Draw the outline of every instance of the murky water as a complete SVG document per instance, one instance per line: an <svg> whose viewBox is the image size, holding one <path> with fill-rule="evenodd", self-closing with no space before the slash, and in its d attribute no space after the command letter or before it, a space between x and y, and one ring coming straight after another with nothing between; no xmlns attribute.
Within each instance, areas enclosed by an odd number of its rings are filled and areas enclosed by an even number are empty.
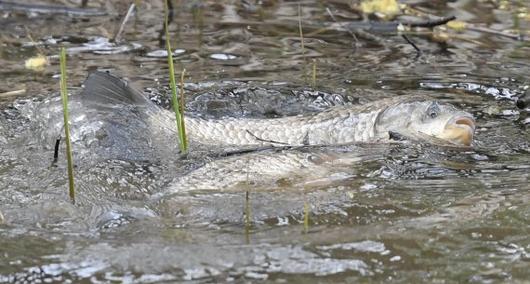
<svg viewBox="0 0 530 284"><path fill-rule="evenodd" d="M523 41L479 30L424 32L409 36L422 51L420 55L400 36L380 33L376 42L360 38L357 42L327 15L327 6L340 21L356 21L362 18L341 1L305 1L300 4L305 37L303 51L298 34L298 2L268 1L179 1L171 27L177 71L186 68L187 112L208 117L273 117L318 111L334 105L355 104L403 94L424 94L452 103L475 115L477 123L476 141L471 149L411 143L294 149L273 149L220 157L218 149L193 148L188 157L178 157L171 135L144 140L148 126L134 109L117 109L106 114L105 121L113 121L108 137L98 136L102 113L84 115L73 96L71 112L77 131L74 157L76 164L77 205L69 203L65 160L52 165L53 151L59 120L57 57L41 71L26 71L23 61L39 52L53 56L63 44L69 49L68 67L71 92L76 93L87 74L99 68L129 78L159 104L167 107L167 64L159 38L163 14L160 1L142 1L138 12L126 27L120 44L109 44L127 8L127 1L89 1L89 6L111 14L86 17L0 11L0 78L0 93L24 89L23 94L0 97L0 282L46 281L101 282L168 282L191 280L198 282L262 281L303 283L307 281L334 282L381 281L410 282L522 282L530 280L530 144L528 106L519 109L515 102L529 92L530 55L528 4L522 1L407 1L416 11L443 16L453 15L470 23L506 33L519 29ZM189 191L161 201L151 198L171 187L211 184L204 177L217 172L218 190ZM305 166L283 175L270 175L270 167L279 161L286 169L295 158ZM311 87L313 63L316 68L316 87ZM219 170L215 165L228 165L230 172Z"/></svg>

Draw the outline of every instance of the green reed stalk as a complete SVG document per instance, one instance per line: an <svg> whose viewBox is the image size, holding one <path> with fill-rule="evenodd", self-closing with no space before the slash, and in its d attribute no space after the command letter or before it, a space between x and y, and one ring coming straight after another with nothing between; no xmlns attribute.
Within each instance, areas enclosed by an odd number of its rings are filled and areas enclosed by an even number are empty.
<svg viewBox="0 0 530 284"><path fill-rule="evenodd" d="M168 62L169 68L170 81L170 85L172 93L172 104L174 112L175 112L177 129L179 138L179 146L182 153L187 153L187 140L184 128L183 109L181 113L180 104L177 96L177 92L174 67L172 53L169 36L168 27L168 6L167 1L164 1L164 23L166 43L167 55Z"/></svg>
<svg viewBox="0 0 530 284"><path fill-rule="evenodd" d="M71 142L70 137L69 123L68 106L68 97L66 79L67 81L66 72L66 49L62 46L60 53L60 73L61 71L60 83L61 95L63 107L63 112L64 126L66 142L66 152L68 167L69 191L69 195L73 204L75 202L74 174L73 169L73 159Z"/></svg>
<svg viewBox="0 0 530 284"><path fill-rule="evenodd" d="M180 114L182 114L180 121L180 128L182 131L182 135L181 140L184 144L184 148L187 149L188 145L187 143L185 125L184 118L183 113L184 115L184 77L187 69L183 69L181 73L180 82L180 93L179 106Z"/></svg>

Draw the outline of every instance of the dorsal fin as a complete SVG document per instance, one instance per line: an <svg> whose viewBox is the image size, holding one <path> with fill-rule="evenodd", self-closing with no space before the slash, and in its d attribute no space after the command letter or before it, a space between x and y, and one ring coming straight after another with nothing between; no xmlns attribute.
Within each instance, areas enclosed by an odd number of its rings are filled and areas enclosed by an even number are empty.
<svg viewBox="0 0 530 284"><path fill-rule="evenodd" d="M134 88L126 81L106 72L96 71L88 76L84 83L84 88L81 94L82 100L87 103L108 106L112 106L117 104L134 105L150 104L150 101L139 91Z"/></svg>

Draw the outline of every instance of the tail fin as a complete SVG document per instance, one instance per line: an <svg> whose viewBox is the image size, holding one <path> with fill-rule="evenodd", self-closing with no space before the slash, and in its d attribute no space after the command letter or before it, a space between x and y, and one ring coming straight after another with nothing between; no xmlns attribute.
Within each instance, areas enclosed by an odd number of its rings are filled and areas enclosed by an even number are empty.
<svg viewBox="0 0 530 284"><path fill-rule="evenodd" d="M151 101L138 90L133 87L126 81L109 73L97 71L89 75L84 84L84 88L79 97L82 101L82 104L95 111L101 113L115 113L115 107L121 108L124 107L136 109L135 114L141 115L143 119L151 125L155 125L161 128L167 129L169 133L174 132L174 117Z"/></svg>
<svg viewBox="0 0 530 284"><path fill-rule="evenodd" d="M128 82L117 77L109 73L97 71L88 76L84 83L84 88L81 93L81 97L84 102L89 104L93 104L110 107L118 104L125 105L139 105L152 104L147 97L145 97L142 93L131 86Z"/></svg>

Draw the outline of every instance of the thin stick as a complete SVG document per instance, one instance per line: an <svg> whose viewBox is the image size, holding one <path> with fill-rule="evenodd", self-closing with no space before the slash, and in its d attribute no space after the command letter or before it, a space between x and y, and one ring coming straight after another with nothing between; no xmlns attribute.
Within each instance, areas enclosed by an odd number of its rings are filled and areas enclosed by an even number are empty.
<svg viewBox="0 0 530 284"><path fill-rule="evenodd" d="M506 32L495 30L489 28L471 25L470 25L466 28L469 30L486 33L509 38L515 40L525 40L524 36L522 35L511 34Z"/></svg>
<svg viewBox="0 0 530 284"><path fill-rule="evenodd" d="M35 41L30 32L29 28L26 26L24 26L25 32L26 30L26 35L30 41L36 48L38 52L36 53L43 55L45 55L46 54L43 48L39 46L39 44Z"/></svg>
<svg viewBox="0 0 530 284"><path fill-rule="evenodd" d="M302 55L305 61L305 53L304 40L302 27L301 14L301 7L299 3L298 6L298 16L299 32L301 44Z"/></svg>
<svg viewBox="0 0 530 284"><path fill-rule="evenodd" d="M327 6L326 9L326 10L328 14L329 14L333 21L339 24L339 26L346 30L352 37L354 40L354 53L356 52L358 43L358 39L356 35L348 28L343 25L338 21L337 20L331 11Z"/></svg>
<svg viewBox="0 0 530 284"><path fill-rule="evenodd" d="M299 33L301 45L302 57L304 61L304 68L303 77L305 82L307 82L306 79L306 71L305 69L307 65L307 62L305 54L305 49L303 32L302 27L301 11L301 7L299 3L298 5L298 19Z"/></svg>
<svg viewBox="0 0 530 284"><path fill-rule="evenodd" d="M408 43L416 50L417 54L416 58L417 56L418 58L421 54L421 51L412 40L411 40L404 34L402 34L402 36L407 42Z"/></svg>
<svg viewBox="0 0 530 284"><path fill-rule="evenodd" d="M61 72L60 83L61 95L63 107L63 112L64 126L66 142L66 151L68 166L69 192L70 200L75 204L74 174L73 171L73 162L72 149L70 137L68 113L68 96L67 92L66 75L66 49L62 46L60 54L60 68Z"/></svg>
<svg viewBox="0 0 530 284"><path fill-rule="evenodd" d="M0 97L6 97L20 95L26 93L26 89L18 89L20 90L16 90L4 92L0 93Z"/></svg>
<svg viewBox="0 0 530 284"><path fill-rule="evenodd" d="M416 22L402 22L403 25L406 25L412 27L418 27L431 28L436 26L443 25L450 21L454 20L457 18L454 16L451 16L447 17L443 17L438 19Z"/></svg>
<svg viewBox="0 0 530 284"><path fill-rule="evenodd" d="M135 3L131 3L127 12L122 22L118 31L114 37L113 40L115 42L120 42L121 40L121 36L124 30L124 28L129 19L134 12L136 6Z"/></svg>

